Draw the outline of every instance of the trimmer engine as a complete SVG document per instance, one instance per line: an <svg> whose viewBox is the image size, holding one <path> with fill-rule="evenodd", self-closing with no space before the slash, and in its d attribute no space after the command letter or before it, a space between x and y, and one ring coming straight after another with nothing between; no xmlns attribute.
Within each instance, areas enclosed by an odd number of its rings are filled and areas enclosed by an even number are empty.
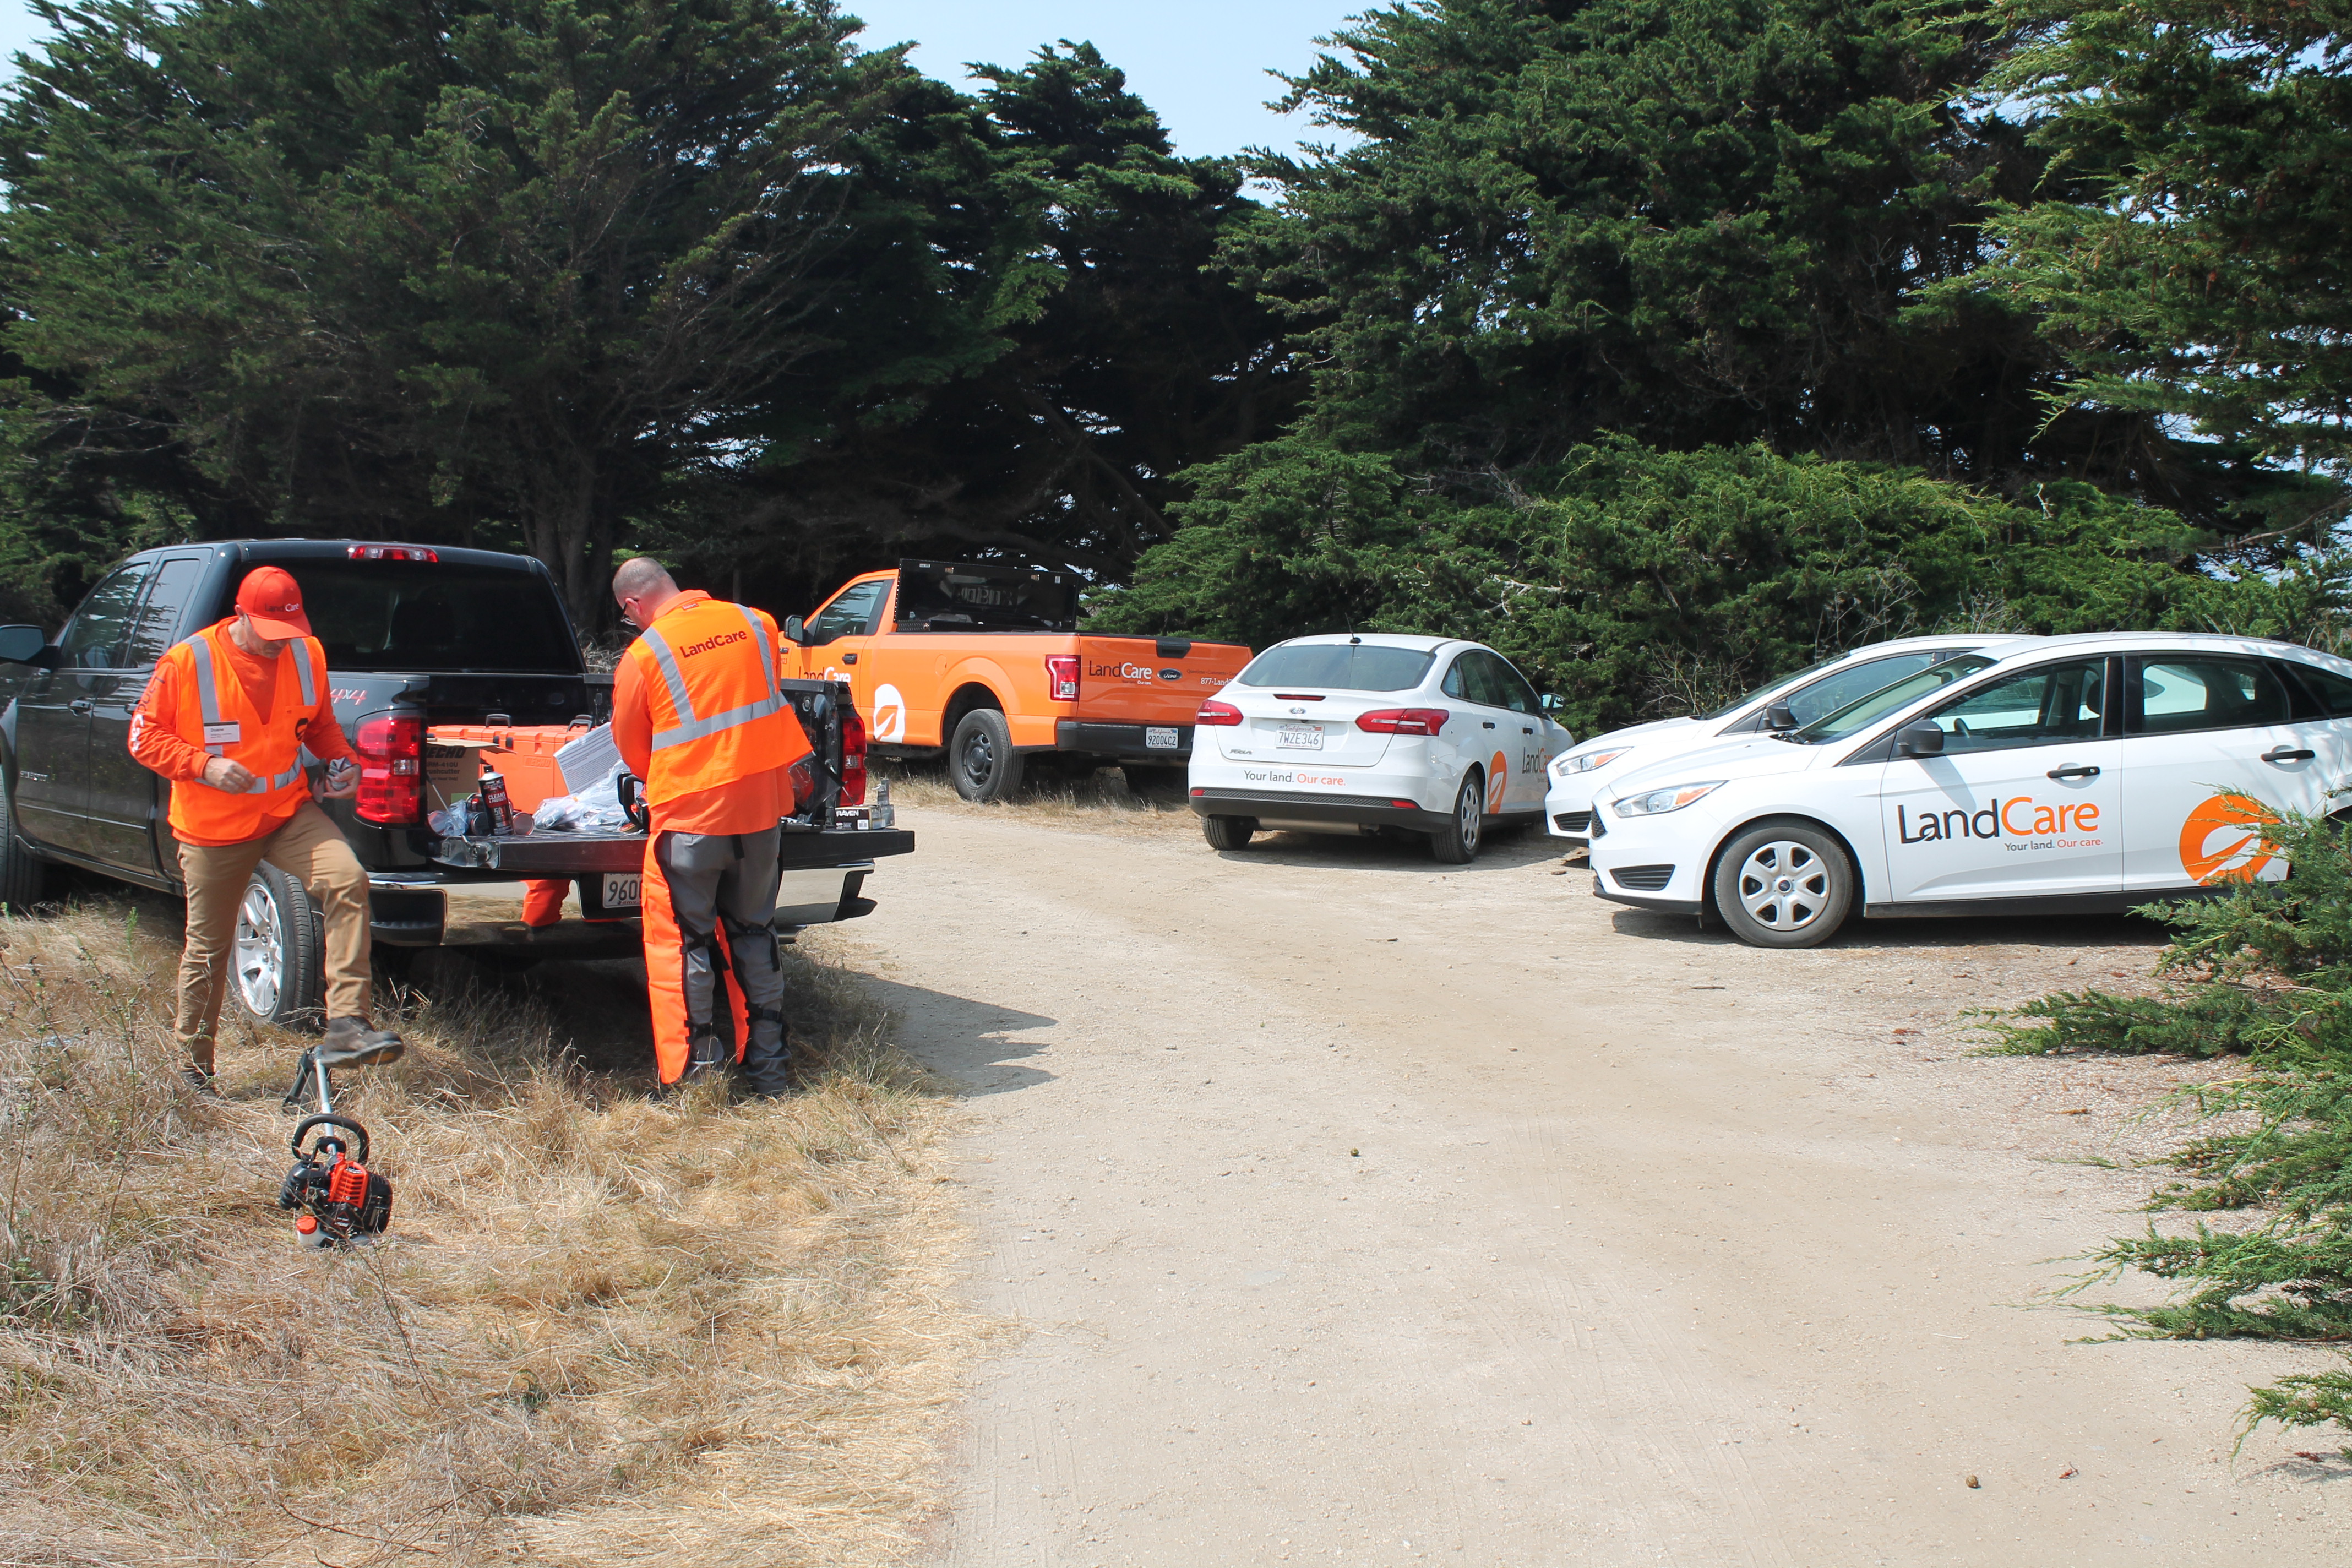
<svg viewBox="0 0 2352 1568"><path fill-rule="evenodd" d="M319 1110L298 1124L290 1142L298 1162L283 1181L277 1203L281 1209L297 1212L297 1243L308 1247L348 1246L355 1237L380 1235L388 1227L394 1190L387 1177L365 1168L371 1143L363 1124L333 1111L329 1074L317 1064L314 1053L305 1052L301 1073L287 1098L289 1105L299 1107L314 1083Z"/></svg>

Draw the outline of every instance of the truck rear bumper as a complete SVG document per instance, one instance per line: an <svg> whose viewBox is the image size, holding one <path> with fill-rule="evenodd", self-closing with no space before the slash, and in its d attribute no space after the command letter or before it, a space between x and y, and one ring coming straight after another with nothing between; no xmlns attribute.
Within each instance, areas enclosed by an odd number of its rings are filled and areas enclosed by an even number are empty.
<svg viewBox="0 0 2352 1568"><path fill-rule="evenodd" d="M1061 720L1055 725L1055 749L1111 756L1121 762L1174 764L1187 762L1192 752L1193 727L1191 723L1155 726ZM1154 745L1153 740L1171 740L1173 743Z"/></svg>

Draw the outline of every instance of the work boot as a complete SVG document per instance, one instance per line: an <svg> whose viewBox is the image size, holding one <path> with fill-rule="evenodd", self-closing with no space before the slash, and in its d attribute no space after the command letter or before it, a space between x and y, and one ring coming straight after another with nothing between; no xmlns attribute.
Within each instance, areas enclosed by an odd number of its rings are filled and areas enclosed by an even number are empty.
<svg viewBox="0 0 2352 1568"><path fill-rule="evenodd" d="M192 1091L204 1098L216 1100L222 1098L217 1086L217 1075L207 1068L192 1065L182 1069L181 1076L183 1081Z"/></svg>
<svg viewBox="0 0 2352 1568"><path fill-rule="evenodd" d="M715 1028L704 1026L693 1030L689 1037L689 1058L681 1082L692 1083L725 1076L730 1064L725 1044Z"/></svg>
<svg viewBox="0 0 2352 1568"><path fill-rule="evenodd" d="M319 1066L327 1068L383 1065L397 1061L405 1050L401 1038L392 1031L373 1028L359 1016L349 1016L330 1020L315 1056Z"/></svg>

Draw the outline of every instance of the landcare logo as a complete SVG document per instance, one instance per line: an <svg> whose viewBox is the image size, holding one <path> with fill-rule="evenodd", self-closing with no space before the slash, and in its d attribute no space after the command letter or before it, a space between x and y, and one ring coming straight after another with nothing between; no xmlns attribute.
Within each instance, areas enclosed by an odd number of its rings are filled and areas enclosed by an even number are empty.
<svg viewBox="0 0 2352 1568"><path fill-rule="evenodd" d="M1506 755L1498 751L1491 758L1486 814L1490 816L1498 816L1502 812L1509 773L1509 763Z"/></svg>
<svg viewBox="0 0 2352 1568"><path fill-rule="evenodd" d="M747 640L749 633L740 629L728 633L716 635L701 642L682 647L677 651L680 658L690 658L720 647Z"/></svg>
<svg viewBox="0 0 2352 1568"><path fill-rule="evenodd" d="M2086 801L2044 804L2021 795L2004 801L1990 798L1983 809L1960 808L1922 814L1913 820L1905 807L1898 805L1898 840L1905 845L1959 838L2050 838L2071 834L2096 834L2102 810L2097 803Z"/></svg>
<svg viewBox="0 0 2352 1568"><path fill-rule="evenodd" d="M2260 801L2242 795L2223 792L2206 800L2191 810L2182 827L2179 851L2184 869L2197 883L2207 884L2226 880L2252 880L2278 854L2263 835L2262 826L2278 820L2275 813Z"/></svg>
<svg viewBox="0 0 2352 1568"><path fill-rule="evenodd" d="M875 738L885 742L896 742L904 741L907 729L907 710L904 697L894 685L886 683L877 688L874 696Z"/></svg>

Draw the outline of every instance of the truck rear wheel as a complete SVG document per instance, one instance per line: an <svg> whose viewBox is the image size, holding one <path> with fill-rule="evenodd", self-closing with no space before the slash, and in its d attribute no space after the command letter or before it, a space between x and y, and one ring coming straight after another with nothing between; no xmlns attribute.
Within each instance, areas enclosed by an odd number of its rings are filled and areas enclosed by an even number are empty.
<svg viewBox="0 0 2352 1568"><path fill-rule="evenodd" d="M322 917L296 878L265 862L256 868L239 908L231 947L230 991L241 1010L255 1021L287 1027L318 1028L322 1025L324 932Z"/></svg>
<svg viewBox="0 0 2352 1568"><path fill-rule="evenodd" d="M1256 826L1253 818L1219 816L1202 817L1204 837L1211 847L1220 851L1233 851L1245 849L1251 841Z"/></svg>
<svg viewBox="0 0 2352 1568"><path fill-rule="evenodd" d="M14 814L13 785L0 777L0 906L11 914L28 914L44 891L47 864L32 854L16 834Z"/></svg>
<svg viewBox="0 0 2352 1568"><path fill-rule="evenodd" d="M1024 759L1013 747L1003 713L988 708L968 712L957 724L949 747L950 777L958 795L968 801L982 804L1005 799L1018 790L1023 777Z"/></svg>

